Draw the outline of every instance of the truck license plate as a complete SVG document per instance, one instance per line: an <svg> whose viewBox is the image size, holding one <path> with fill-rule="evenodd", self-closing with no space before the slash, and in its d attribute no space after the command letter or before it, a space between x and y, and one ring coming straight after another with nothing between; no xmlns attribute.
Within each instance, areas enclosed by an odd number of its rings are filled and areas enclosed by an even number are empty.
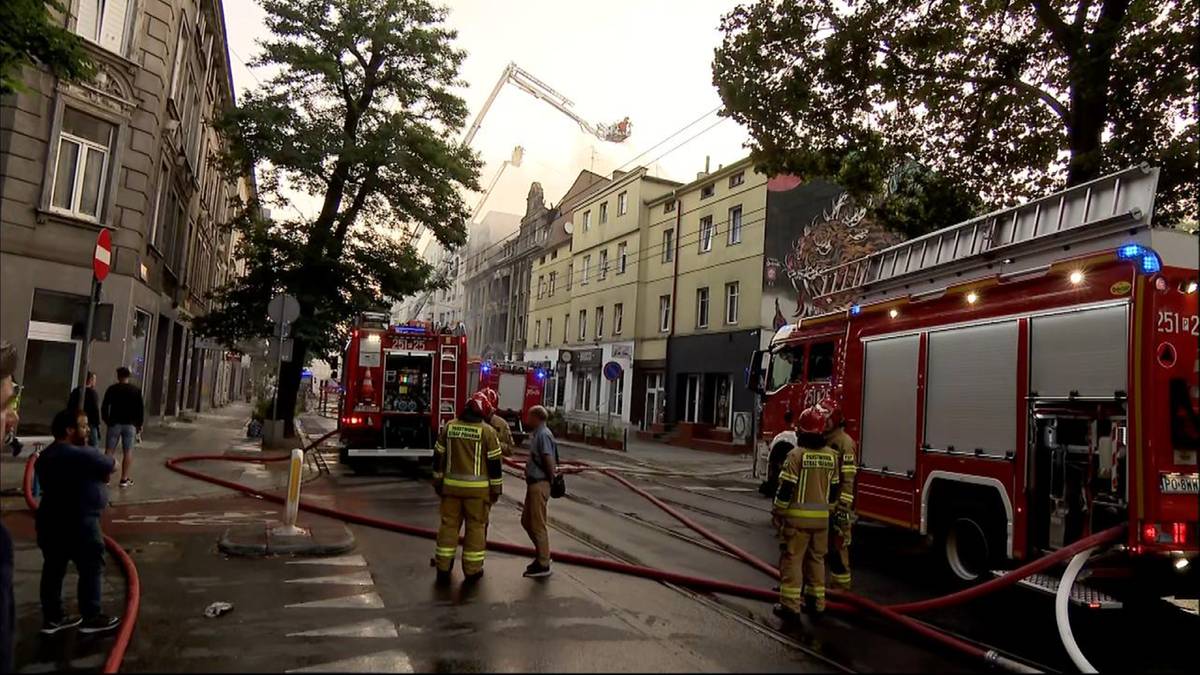
<svg viewBox="0 0 1200 675"><path fill-rule="evenodd" d="M1200 494L1200 474L1195 473L1191 474L1168 473L1160 474L1160 486L1162 494Z"/></svg>

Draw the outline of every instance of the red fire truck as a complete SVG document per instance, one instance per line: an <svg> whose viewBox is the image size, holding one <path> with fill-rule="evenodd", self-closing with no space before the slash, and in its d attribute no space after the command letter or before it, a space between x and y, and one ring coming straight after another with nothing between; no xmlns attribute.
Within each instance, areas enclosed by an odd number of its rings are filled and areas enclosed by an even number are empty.
<svg viewBox="0 0 1200 675"><path fill-rule="evenodd" d="M552 366L548 363L483 361L479 367L478 391L490 387L498 393L497 413L509 423L515 442L520 444L528 434L526 430L527 416L529 409L542 403L546 380Z"/></svg>
<svg viewBox="0 0 1200 675"><path fill-rule="evenodd" d="M1107 527L1128 523L1126 572L1154 566L1166 571L1136 577L1176 588L1194 586L1198 521L1197 455L1200 448L1200 362L1198 355L1197 234L1151 227L1158 171L1143 165L1023 205L977 218L836 266L818 277L813 297L817 307L839 307L780 328L767 349L754 353L750 383L764 401L756 459L777 474L780 451L766 447L791 417L832 391L841 393L848 429L861 445L856 502L861 517L934 536L949 571L968 582L984 574L997 559L1033 559Z"/></svg>
<svg viewBox="0 0 1200 675"><path fill-rule="evenodd" d="M439 429L462 409L466 395L466 337L436 331L424 321L389 326L387 314L364 313L353 329L344 354L343 398L339 416L340 460L354 471L375 469L381 460L403 459L420 460L431 458Z"/></svg>

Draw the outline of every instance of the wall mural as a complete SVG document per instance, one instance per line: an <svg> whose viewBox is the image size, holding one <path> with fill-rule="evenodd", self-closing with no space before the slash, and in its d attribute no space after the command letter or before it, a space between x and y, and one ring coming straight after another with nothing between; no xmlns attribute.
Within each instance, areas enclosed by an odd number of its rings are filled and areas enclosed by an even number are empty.
<svg viewBox="0 0 1200 675"><path fill-rule="evenodd" d="M823 180L804 181L796 176L778 176L768 180L767 213L763 267L763 320L776 329L804 317L822 314L847 306L854 298L848 297L816 299L816 282L825 271L842 263L859 258L902 241L902 236L883 229L868 217L870 203L860 205L838 186Z"/></svg>

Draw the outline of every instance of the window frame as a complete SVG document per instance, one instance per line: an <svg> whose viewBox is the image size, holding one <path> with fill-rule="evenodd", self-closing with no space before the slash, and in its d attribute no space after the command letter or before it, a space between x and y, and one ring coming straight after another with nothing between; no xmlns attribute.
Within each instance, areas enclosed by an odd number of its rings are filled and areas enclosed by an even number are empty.
<svg viewBox="0 0 1200 675"><path fill-rule="evenodd" d="M742 231L744 226L743 209L742 205L738 204L730 208L728 212L727 242L727 246L738 245L742 243ZM737 215L736 226L734 217L735 211Z"/></svg>
<svg viewBox="0 0 1200 675"><path fill-rule="evenodd" d="M731 175L729 178L728 187L733 188L744 184L745 180L745 171L743 170Z"/></svg>
<svg viewBox="0 0 1200 675"><path fill-rule="evenodd" d="M676 209L676 203L674 199L665 202L663 210L664 214L674 212Z"/></svg>
<svg viewBox="0 0 1200 675"><path fill-rule="evenodd" d="M617 195L617 216L624 216L628 211L628 195L626 190Z"/></svg>
<svg viewBox="0 0 1200 675"><path fill-rule="evenodd" d="M51 211L71 217L98 223L102 223L106 206L107 186L113 154L113 138L118 130L112 123L92 115L87 115L103 122L111 127L109 146L104 146L61 129L58 134L58 143L55 150L55 160L50 172L51 176L50 189L48 193L48 207ZM55 205L54 195L58 186L58 168L63 159L63 142L75 143L79 148L75 161L69 208ZM96 215L90 215L79 210L84 184L84 175L91 150L96 150L102 153L102 163L96 198ZM80 110L73 109L76 113L87 114Z"/></svg>
<svg viewBox="0 0 1200 675"><path fill-rule="evenodd" d="M608 250L605 248L598 252L597 271L598 269L597 281L602 281L606 280L608 271Z"/></svg>
<svg viewBox="0 0 1200 675"><path fill-rule="evenodd" d="M591 258L591 254L583 256L583 270L580 285L588 285L589 281L589 273Z"/></svg>
<svg viewBox="0 0 1200 675"><path fill-rule="evenodd" d="M587 309L580 309L578 317L579 324L578 335L578 340L583 343L587 338Z"/></svg>
<svg viewBox="0 0 1200 675"><path fill-rule="evenodd" d="M588 232L590 230L591 222L591 210L584 210L583 214L582 229L584 233Z"/></svg>
<svg viewBox="0 0 1200 675"><path fill-rule="evenodd" d="M619 242L617 248L617 265L616 274L622 274L626 272L627 266L627 242Z"/></svg>
<svg viewBox="0 0 1200 675"><path fill-rule="evenodd" d="M557 271L550 271L548 277L548 290L547 297L553 297L556 289L556 285Z"/></svg>
<svg viewBox="0 0 1200 675"><path fill-rule="evenodd" d="M544 291L543 287L544 281L544 275L538 274L537 285L536 298L540 300L543 296Z"/></svg>
<svg viewBox="0 0 1200 675"><path fill-rule="evenodd" d="M740 281L733 281L725 284L725 325L733 326L738 324L740 320ZM731 321L730 317L730 310L732 309L733 317Z"/></svg>
<svg viewBox="0 0 1200 675"><path fill-rule="evenodd" d="M700 199L702 200L712 198L715 194L715 181L702 186L699 191Z"/></svg>
<svg viewBox="0 0 1200 675"><path fill-rule="evenodd" d="M598 224L601 225L608 223L608 203L609 202L605 201L600 203L598 210Z"/></svg>
<svg viewBox="0 0 1200 675"><path fill-rule="evenodd" d="M564 331L562 344L569 344L570 322L570 312L564 315L564 321L563 323Z"/></svg>
<svg viewBox="0 0 1200 675"><path fill-rule="evenodd" d="M541 340L541 333L542 323L540 319L536 319L535 322L535 337L532 345L536 347Z"/></svg>
<svg viewBox="0 0 1200 675"><path fill-rule="evenodd" d="M672 299L670 294L659 295L659 333L667 333L670 329L670 325L672 306Z"/></svg>
<svg viewBox="0 0 1200 675"><path fill-rule="evenodd" d="M711 215L700 217L698 247L698 251L701 255L712 251L716 232L716 228Z"/></svg>
<svg viewBox="0 0 1200 675"><path fill-rule="evenodd" d="M601 339L604 337L603 329L604 329L604 306L597 306L595 309L595 321L594 321L596 328L595 339Z"/></svg>
<svg viewBox="0 0 1200 675"><path fill-rule="evenodd" d="M675 230L673 227L663 229L662 244L663 248L661 260L662 263L669 263L674 261L674 248Z"/></svg>
<svg viewBox="0 0 1200 675"><path fill-rule="evenodd" d="M613 335L621 335L623 331L623 303L619 302L614 304L613 323Z"/></svg>
<svg viewBox="0 0 1200 675"><path fill-rule="evenodd" d="M696 288L696 328L701 329L709 328L710 291L708 286Z"/></svg>

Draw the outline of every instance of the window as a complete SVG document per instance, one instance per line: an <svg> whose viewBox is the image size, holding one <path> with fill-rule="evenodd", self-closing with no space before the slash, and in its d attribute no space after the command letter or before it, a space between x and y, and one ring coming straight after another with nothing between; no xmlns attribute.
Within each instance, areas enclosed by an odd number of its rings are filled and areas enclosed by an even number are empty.
<svg viewBox="0 0 1200 675"><path fill-rule="evenodd" d="M604 308L602 307L595 307L596 338L598 339L603 338Z"/></svg>
<svg viewBox="0 0 1200 675"><path fill-rule="evenodd" d="M732 245L739 244L742 239L742 228L743 224L742 211L742 207L739 205L729 209L728 231L727 244Z"/></svg>
<svg viewBox="0 0 1200 675"><path fill-rule="evenodd" d="M613 335L621 335L623 328L623 303L614 303L613 326Z"/></svg>
<svg viewBox="0 0 1200 675"><path fill-rule="evenodd" d="M609 383L609 389L608 412L617 415L622 415L623 411L624 383L624 376L615 379Z"/></svg>
<svg viewBox="0 0 1200 675"><path fill-rule="evenodd" d="M676 205L675 200L670 200L664 204L663 211L665 213L670 213L675 211Z"/></svg>
<svg viewBox="0 0 1200 675"><path fill-rule="evenodd" d="M539 274L537 282L537 298L540 299L543 297L544 290L543 289L544 279L543 275Z"/></svg>
<svg viewBox="0 0 1200 675"><path fill-rule="evenodd" d="M547 295L553 297L556 287L556 283L557 271L551 271L549 275L548 291Z"/></svg>
<svg viewBox="0 0 1200 675"><path fill-rule="evenodd" d="M711 251L715 229L713 222L712 216L706 216L700 219L699 232L699 252L703 253Z"/></svg>
<svg viewBox="0 0 1200 675"><path fill-rule="evenodd" d="M744 184L744 171L736 173L730 176L728 185L731 188Z"/></svg>
<svg viewBox="0 0 1200 675"><path fill-rule="evenodd" d="M551 317L547 317L546 322L546 337L544 345L549 346L553 338L553 325Z"/></svg>
<svg viewBox="0 0 1200 675"><path fill-rule="evenodd" d="M618 244L617 251L617 265L616 274L623 274L627 268L627 252L626 254L627 245L625 241Z"/></svg>
<svg viewBox="0 0 1200 675"><path fill-rule="evenodd" d="M570 315L564 315L563 330L564 328L563 337L563 344L567 344L569 340L568 341L569 323Z"/></svg>
<svg viewBox="0 0 1200 675"><path fill-rule="evenodd" d="M607 249L600 251L598 265L598 280L602 280L606 279L608 270L608 254Z"/></svg>
<svg viewBox="0 0 1200 675"><path fill-rule="evenodd" d="M553 260L557 259L558 253L558 249L554 249L551 253L550 259Z"/></svg>
<svg viewBox="0 0 1200 675"><path fill-rule="evenodd" d="M628 208L628 201L626 192L622 192L618 194L617 201L617 216L626 215Z"/></svg>
<svg viewBox="0 0 1200 675"><path fill-rule="evenodd" d="M539 266L545 264L546 260L546 256L542 255L539 260Z"/></svg>
<svg viewBox="0 0 1200 675"><path fill-rule="evenodd" d="M180 83L183 78L183 66L185 62L185 56L188 51L188 38L189 32L186 28L187 22L186 11L182 17L180 32L177 41L175 56L170 85L170 98L177 100L178 96Z"/></svg>
<svg viewBox="0 0 1200 675"><path fill-rule="evenodd" d="M671 309L671 295L664 295L660 297L659 309L660 327L660 332L666 332L670 329Z"/></svg>
<svg viewBox="0 0 1200 675"><path fill-rule="evenodd" d="M123 54L127 15L129 4L127 0L80 0L75 31L81 36L113 52Z"/></svg>
<svg viewBox="0 0 1200 675"><path fill-rule="evenodd" d="M541 332L542 324L541 320L535 320L535 335L533 343L535 347L540 343L541 339Z"/></svg>
<svg viewBox="0 0 1200 675"><path fill-rule="evenodd" d="M696 324L697 328L707 328L709 323L709 291L708 287L697 288L696 295Z"/></svg>
<svg viewBox="0 0 1200 675"><path fill-rule="evenodd" d="M813 344L809 347L807 373L808 382L831 379L834 368L835 343L830 341Z"/></svg>
<svg viewBox="0 0 1200 675"><path fill-rule="evenodd" d="M739 281L725 284L725 323L731 325L738 323L739 313Z"/></svg>
<svg viewBox="0 0 1200 675"><path fill-rule="evenodd" d="M590 228L591 220L591 214L590 210L584 212L583 217L583 232L588 232Z"/></svg>
<svg viewBox="0 0 1200 675"><path fill-rule="evenodd" d="M715 183L709 183L701 188L700 193L700 199L706 199L712 197L715 193Z"/></svg>
<svg viewBox="0 0 1200 675"><path fill-rule="evenodd" d="M607 202L602 202L599 207L599 224L603 224L607 223L608 219L608 206Z"/></svg>
<svg viewBox="0 0 1200 675"><path fill-rule="evenodd" d="M566 286L567 290L571 290L573 283L573 263L568 265L567 281Z"/></svg>
<svg viewBox="0 0 1200 675"><path fill-rule="evenodd" d="M99 220L103 209L104 186L107 182L109 155L114 133L114 125L69 108L65 108L63 118L56 166L53 183L51 205L54 209L90 219Z"/></svg>
<svg viewBox="0 0 1200 675"><path fill-rule="evenodd" d="M671 262L673 260L674 244L674 230L673 228L664 230L663 234L662 251L662 255L661 259L663 263Z"/></svg>
<svg viewBox="0 0 1200 675"><path fill-rule="evenodd" d="M586 255L583 259L583 268L581 281L581 285L585 285L588 284L589 280L588 278L591 265L591 255Z"/></svg>
<svg viewBox="0 0 1200 675"><path fill-rule="evenodd" d="M578 339L581 341L586 340L587 335L586 326L586 310L580 310L579 314L578 331Z"/></svg>

